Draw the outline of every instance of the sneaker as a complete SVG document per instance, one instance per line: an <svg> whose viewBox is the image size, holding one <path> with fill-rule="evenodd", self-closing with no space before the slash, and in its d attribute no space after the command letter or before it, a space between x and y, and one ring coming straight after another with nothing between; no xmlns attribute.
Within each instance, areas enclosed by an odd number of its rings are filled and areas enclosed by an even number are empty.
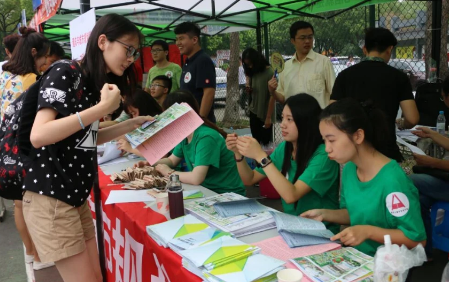
<svg viewBox="0 0 449 282"><path fill-rule="evenodd" d="M39 262L35 261L33 264L33 269L35 270L39 270L54 266L55 266L54 262L45 263L41 262Z"/></svg>
<svg viewBox="0 0 449 282"><path fill-rule="evenodd" d="M32 262L30 263L25 263L26 269L27 278L27 282L35 282L35 278L34 273L33 264Z"/></svg>

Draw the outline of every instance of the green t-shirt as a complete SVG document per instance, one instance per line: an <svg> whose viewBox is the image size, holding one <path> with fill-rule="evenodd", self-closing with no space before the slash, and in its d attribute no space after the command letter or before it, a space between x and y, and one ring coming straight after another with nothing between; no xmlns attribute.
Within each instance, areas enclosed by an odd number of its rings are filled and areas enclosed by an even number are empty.
<svg viewBox="0 0 449 282"><path fill-rule="evenodd" d="M359 181L356 170L358 169L355 164L350 162L345 165L342 175L342 188L340 202L340 206L347 209L350 217L351 226L360 225L369 225L387 229L400 229L408 239L415 241L421 241L426 239L426 235L421 215L419 197L418 191L411 180L409 179L395 160L392 160L384 166L372 180L365 182ZM355 248L369 255L373 256L378 248L381 244L371 240L367 240Z"/></svg>
<svg viewBox="0 0 449 282"><path fill-rule="evenodd" d="M189 171L193 171L196 166L210 166L204 181L201 185L217 193L233 192L242 195L246 195L245 187L239 175L233 153L226 148L225 140L217 131L203 125L196 129L190 143L187 143L187 138L175 147L173 153L176 157L185 159Z"/></svg>
<svg viewBox="0 0 449 282"><path fill-rule="evenodd" d="M297 167L296 161L291 159L291 166L287 174L288 181L294 184L298 180L300 180L307 184L312 190L301 198L296 203L288 204L282 199L283 208L285 213L294 215L298 215L306 211L313 209L338 209L339 170L339 166L336 162L329 159L325 149L325 144L320 144L312 156L304 172L296 179L294 179L296 173ZM273 163L279 171L282 171L282 166L284 159L284 153L287 142L284 141L276 148L270 156ZM325 223L328 229L338 234L340 226L335 224ZM255 168L259 173L266 175L262 168Z"/></svg>
<svg viewBox="0 0 449 282"><path fill-rule="evenodd" d="M164 75L172 79L172 87L170 93L180 88L180 79L182 71L181 67L178 65L174 63L170 63L167 67L161 68L157 67L156 65L151 68L148 73L148 77L145 88L149 88L154 78L161 75Z"/></svg>

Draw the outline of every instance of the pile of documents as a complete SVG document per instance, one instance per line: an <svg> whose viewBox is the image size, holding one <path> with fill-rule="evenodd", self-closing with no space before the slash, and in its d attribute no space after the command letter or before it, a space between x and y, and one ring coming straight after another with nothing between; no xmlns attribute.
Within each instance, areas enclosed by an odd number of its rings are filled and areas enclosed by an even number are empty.
<svg viewBox="0 0 449 282"><path fill-rule="evenodd" d="M284 268L284 261L260 254L260 248L256 246L250 245L233 238L232 234L209 226L191 215L186 216L151 226L147 226L147 232L160 246L169 247L182 257L182 263L185 268L194 274L206 281L219 282L232 282L236 281L249 282L257 280L261 278L274 276L278 271Z"/></svg>
<svg viewBox="0 0 449 282"><path fill-rule="evenodd" d="M271 212L275 220L278 232L286 242L290 248L331 243L330 238L335 235L329 230L325 226L322 222L278 212Z"/></svg>
<svg viewBox="0 0 449 282"><path fill-rule="evenodd" d="M266 230L275 228L276 224L273 217L269 211L259 212L242 214L239 209L239 206L243 209L245 205L232 205L231 208L232 212L239 215L227 217L223 217L218 214L214 207L215 203L226 202L235 202L232 204L239 204L239 201L243 200L247 200L247 198L234 193L225 193L185 203L185 209L191 214L212 226L227 232L233 233L236 237L240 237L255 233L261 232ZM227 211L223 211L225 213L231 212L228 207ZM222 211L227 207L222 207Z"/></svg>
<svg viewBox="0 0 449 282"><path fill-rule="evenodd" d="M182 263L185 268L199 277L208 281L224 281L228 282L241 281L253 281L263 277L269 276L284 268L284 262L280 260L259 254L260 248L242 242L229 236L224 236L211 242L192 249L181 251Z"/></svg>

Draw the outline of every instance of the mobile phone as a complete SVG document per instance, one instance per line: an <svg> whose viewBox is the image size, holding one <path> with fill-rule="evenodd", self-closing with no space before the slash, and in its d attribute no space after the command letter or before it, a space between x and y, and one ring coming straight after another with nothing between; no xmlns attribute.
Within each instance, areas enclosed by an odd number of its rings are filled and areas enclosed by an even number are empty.
<svg viewBox="0 0 449 282"><path fill-rule="evenodd" d="M142 124L141 127L143 129L147 128L149 126L157 121L155 118L154 120L150 121L148 121Z"/></svg>
<svg viewBox="0 0 449 282"><path fill-rule="evenodd" d="M275 69L274 76L277 80L278 78L278 73L277 69Z"/></svg>

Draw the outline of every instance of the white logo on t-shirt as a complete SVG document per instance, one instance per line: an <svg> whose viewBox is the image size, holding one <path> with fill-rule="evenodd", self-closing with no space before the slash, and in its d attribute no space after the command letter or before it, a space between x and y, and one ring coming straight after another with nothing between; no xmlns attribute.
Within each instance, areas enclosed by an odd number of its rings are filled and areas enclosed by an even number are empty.
<svg viewBox="0 0 449 282"><path fill-rule="evenodd" d="M184 81L185 83L189 83L192 77L191 78L191 73L189 72L187 72L184 77Z"/></svg>
<svg viewBox="0 0 449 282"><path fill-rule="evenodd" d="M52 103L55 101L57 101L64 104L66 96L66 92L55 88L46 88L46 89L43 95L43 98L49 100L46 102Z"/></svg>
<svg viewBox="0 0 449 282"><path fill-rule="evenodd" d="M173 77L173 72L171 71L167 71L165 74L166 77L171 78Z"/></svg>
<svg viewBox="0 0 449 282"><path fill-rule="evenodd" d="M407 197L404 193L398 192L394 192L389 194L386 198L386 206L388 210L393 216L397 217L401 217L407 214L410 205Z"/></svg>

